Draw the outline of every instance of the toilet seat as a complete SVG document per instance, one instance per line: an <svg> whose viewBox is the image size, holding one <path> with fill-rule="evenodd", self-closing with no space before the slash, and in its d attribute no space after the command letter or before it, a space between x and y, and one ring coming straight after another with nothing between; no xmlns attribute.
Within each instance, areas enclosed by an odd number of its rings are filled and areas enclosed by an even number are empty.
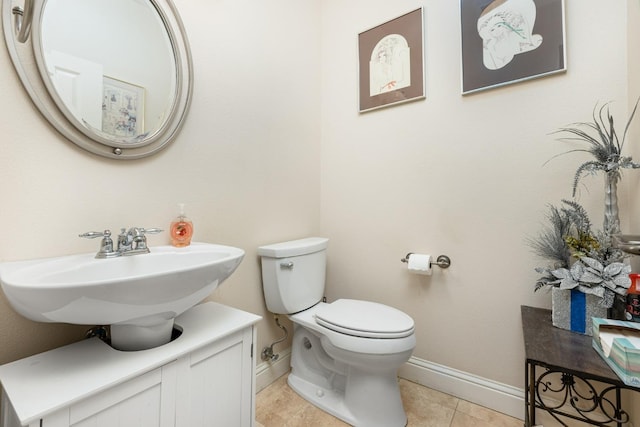
<svg viewBox="0 0 640 427"><path fill-rule="evenodd" d="M317 324L339 333L357 337L390 339L407 337L414 333L414 322L412 318L403 312L392 307L373 302L348 299L340 299L330 304L325 304L318 308L314 316Z"/></svg>

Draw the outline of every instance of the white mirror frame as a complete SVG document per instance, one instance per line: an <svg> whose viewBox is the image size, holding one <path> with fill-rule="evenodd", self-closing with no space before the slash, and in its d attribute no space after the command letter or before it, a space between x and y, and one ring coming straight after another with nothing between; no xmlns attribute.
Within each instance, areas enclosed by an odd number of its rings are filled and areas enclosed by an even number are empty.
<svg viewBox="0 0 640 427"><path fill-rule="evenodd" d="M190 49L184 28L177 11L171 0L148 0L158 12L164 24L171 42L176 63L176 91L174 104L165 122L159 130L138 144L106 138L98 133L72 123L63 112L64 105L54 90L48 91L49 81L47 76L41 74L38 65L44 62L38 33L43 10L47 0L24 0L24 16L16 16L12 10L16 5L14 0L2 0L2 21L7 48L19 77L25 89L40 112L62 135L83 149L101 156L114 159L136 159L149 156L158 152L175 138L185 119L191 102L193 87L193 72ZM31 25L31 34L25 33ZM25 42L20 42L19 38L25 38ZM33 22L27 22L32 15Z"/></svg>

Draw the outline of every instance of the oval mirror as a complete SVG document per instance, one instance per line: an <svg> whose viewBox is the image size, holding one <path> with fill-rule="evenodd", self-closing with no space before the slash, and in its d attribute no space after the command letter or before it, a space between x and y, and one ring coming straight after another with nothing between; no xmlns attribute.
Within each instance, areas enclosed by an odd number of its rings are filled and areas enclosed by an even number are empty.
<svg viewBox="0 0 640 427"><path fill-rule="evenodd" d="M120 159L135 159L153 154L163 148L175 137L185 118L190 104L192 88L192 68L190 52L184 28L172 0L2 0L3 27L9 53L23 85L42 114L60 133L81 147L101 156Z"/></svg>

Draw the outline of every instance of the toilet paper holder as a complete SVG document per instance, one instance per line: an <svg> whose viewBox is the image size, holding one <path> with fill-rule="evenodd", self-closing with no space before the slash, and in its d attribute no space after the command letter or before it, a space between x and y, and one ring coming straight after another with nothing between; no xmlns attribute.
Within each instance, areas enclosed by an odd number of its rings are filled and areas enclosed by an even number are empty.
<svg viewBox="0 0 640 427"><path fill-rule="evenodd" d="M437 257L435 263L433 260L430 264L433 266L434 264L441 268L445 269L450 267L451 263L451 261L449 257L445 255L441 255ZM409 252L405 257L401 259L401 262L406 263L408 263L409 256L413 254L413 253Z"/></svg>

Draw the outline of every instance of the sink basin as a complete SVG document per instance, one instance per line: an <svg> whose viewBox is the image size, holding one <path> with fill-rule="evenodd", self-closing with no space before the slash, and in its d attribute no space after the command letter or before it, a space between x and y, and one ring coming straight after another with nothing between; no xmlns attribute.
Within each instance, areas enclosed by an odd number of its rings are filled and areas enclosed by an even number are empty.
<svg viewBox="0 0 640 427"><path fill-rule="evenodd" d="M112 346L122 350L140 350L154 347L170 342L173 326L173 319L205 298L233 273L244 257L244 250L235 247L201 243L194 243L187 247L159 246L150 248L152 253L106 259L96 259L94 253L24 261L0 263L0 280L2 288L11 306L22 315L37 322L56 322L92 325L111 325Z"/></svg>

